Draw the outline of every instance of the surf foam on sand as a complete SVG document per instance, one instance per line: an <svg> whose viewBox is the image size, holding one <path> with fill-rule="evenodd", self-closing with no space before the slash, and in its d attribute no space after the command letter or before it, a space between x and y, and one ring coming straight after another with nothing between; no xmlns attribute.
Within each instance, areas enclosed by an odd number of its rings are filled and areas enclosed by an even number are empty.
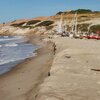
<svg viewBox="0 0 100 100"><path fill-rule="evenodd" d="M23 39L25 38L21 36L1 36L0 39L0 74L2 74L8 71L14 66L23 60L32 56L35 56L36 53L32 53L36 50L37 50L37 46L33 46L33 45L25 42L27 41Z"/></svg>

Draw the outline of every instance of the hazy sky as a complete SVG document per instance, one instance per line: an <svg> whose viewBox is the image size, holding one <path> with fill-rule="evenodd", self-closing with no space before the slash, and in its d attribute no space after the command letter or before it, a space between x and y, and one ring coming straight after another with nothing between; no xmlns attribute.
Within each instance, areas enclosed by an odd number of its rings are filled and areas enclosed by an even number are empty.
<svg viewBox="0 0 100 100"><path fill-rule="evenodd" d="M31 18L39 16L46 16L53 15L58 12L61 11L69 10L71 9L86 8L94 10L99 10L100 12L100 0L0 0L0 22L4 22L18 19L23 18Z"/></svg>

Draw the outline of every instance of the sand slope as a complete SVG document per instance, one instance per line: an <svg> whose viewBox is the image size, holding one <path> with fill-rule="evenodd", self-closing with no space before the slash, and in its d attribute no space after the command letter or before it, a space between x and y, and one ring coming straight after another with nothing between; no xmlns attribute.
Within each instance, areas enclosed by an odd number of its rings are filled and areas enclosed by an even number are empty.
<svg viewBox="0 0 100 100"><path fill-rule="evenodd" d="M57 53L56 53L50 73L51 73L51 76L45 79L44 83L40 85L40 88L37 99L35 100L99 100L100 98L100 71L95 71L92 69L100 69L100 41L96 40L79 40L75 39L63 38L59 37L52 40L55 42L57 46Z"/></svg>

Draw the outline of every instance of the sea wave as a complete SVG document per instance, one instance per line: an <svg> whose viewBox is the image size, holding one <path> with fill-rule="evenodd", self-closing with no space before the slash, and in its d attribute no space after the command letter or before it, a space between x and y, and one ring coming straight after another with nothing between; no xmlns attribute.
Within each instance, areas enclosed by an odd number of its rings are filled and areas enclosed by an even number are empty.
<svg viewBox="0 0 100 100"><path fill-rule="evenodd" d="M7 72L8 69L13 68L10 66L15 66L15 64L17 64L26 59L30 57L36 56L38 54L34 51L36 51L38 47L29 43L26 42L27 39L25 37L11 36L7 36L3 37L0 37L0 41L3 41L1 42L0 43L0 74L5 73L3 72ZM10 40L12 41L9 41Z"/></svg>
<svg viewBox="0 0 100 100"><path fill-rule="evenodd" d="M3 38L1 37L0 41L5 41L16 40L24 38L21 36L12 36L14 37L3 36Z"/></svg>
<svg viewBox="0 0 100 100"><path fill-rule="evenodd" d="M24 60L24 58L21 58L19 59L7 60L0 60L0 65L4 65L5 64L17 61Z"/></svg>
<svg viewBox="0 0 100 100"><path fill-rule="evenodd" d="M5 44L4 46L9 47L14 47L19 45L15 43L7 43L9 44Z"/></svg>

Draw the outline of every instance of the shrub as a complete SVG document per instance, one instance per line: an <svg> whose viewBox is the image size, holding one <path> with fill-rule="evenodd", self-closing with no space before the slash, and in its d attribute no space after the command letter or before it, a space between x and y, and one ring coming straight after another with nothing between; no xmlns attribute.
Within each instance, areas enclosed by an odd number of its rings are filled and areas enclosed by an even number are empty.
<svg viewBox="0 0 100 100"><path fill-rule="evenodd" d="M44 21L39 24L35 26L48 26L53 24L55 22L53 21Z"/></svg>
<svg viewBox="0 0 100 100"><path fill-rule="evenodd" d="M64 12L61 11L56 14L56 15L60 15L64 13Z"/></svg>
<svg viewBox="0 0 100 100"><path fill-rule="evenodd" d="M99 25L95 25L91 26L90 31L95 32L100 31L100 23Z"/></svg>
<svg viewBox="0 0 100 100"><path fill-rule="evenodd" d="M28 25L36 24L37 23L41 21L39 20L30 20L32 21L28 21L27 24Z"/></svg>
<svg viewBox="0 0 100 100"><path fill-rule="evenodd" d="M76 10L73 10L69 13L76 13L77 11L78 14L91 13L92 13L92 10L86 9L80 9Z"/></svg>
<svg viewBox="0 0 100 100"><path fill-rule="evenodd" d="M77 12L79 14L84 14L89 13L93 13L93 11L89 9L76 9L78 10L73 10L69 12L63 12L61 11L56 14L57 15L66 14L70 13L71 14L75 14Z"/></svg>
<svg viewBox="0 0 100 100"><path fill-rule="evenodd" d="M22 25L26 23L27 22L21 22L23 23L15 24L11 24L11 26L17 27L21 27Z"/></svg>
<svg viewBox="0 0 100 100"><path fill-rule="evenodd" d="M88 28L89 24L78 24L78 29L84 32L88 31Z"/></svg>

